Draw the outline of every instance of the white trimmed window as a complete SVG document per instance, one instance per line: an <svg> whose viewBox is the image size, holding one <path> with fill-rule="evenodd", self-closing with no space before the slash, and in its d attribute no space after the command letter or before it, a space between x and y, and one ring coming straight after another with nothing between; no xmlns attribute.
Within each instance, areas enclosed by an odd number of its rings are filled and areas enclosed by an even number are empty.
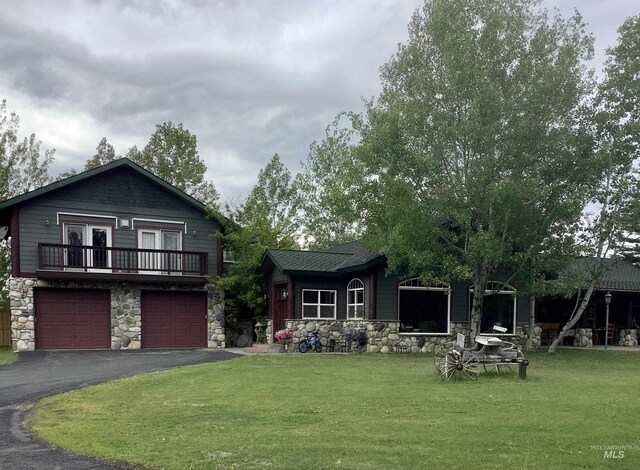
<svg viewBox="0 0 640 470"><path fill-rule="evenodd" d="M182 249L182 232L176 230L154 229L138 228L138 247L142 250L139 254L139 265L142 273L154 273L165 272L180 273L182 265L182 257L180 252Z"/></svg>
<svg viewBox="0 0 640 470"><path fill-rule="evenodd" d="M517 307L517 290L510 285L495 281L489 281L487 285L484 296L482 300L482 310L480 328L479 327L480 334L485 334L493 336L508 335L515 335L515 330ZM471 312L473 300L473 285L469 290L469 311ZM495 325L508 329L503 333L492 330Z"/></svg>
<svg viewBox="0 0 640 470"><path fill-rule="evenodd" d="M451 289L449 285L441 283L433 283L425 284L418 278L414 278L401 282L398 286L398 317L400 324L400 333L443 335L450 333L451 299Z"/></svg>
<svg viewBox="0 0 640 470"><path fill-rule="evenodd" d="M303 318L319 318L336 319L336 302L337 294L335 290L326 290L304 289L302 291L302 314Z"/></svg>
<svg viewBox="0 0 640 470"><path fill-rule="evenodd" d="M347 319L360 319L364 318L364 283L358 278L351 280L347 286Z"/></svg>

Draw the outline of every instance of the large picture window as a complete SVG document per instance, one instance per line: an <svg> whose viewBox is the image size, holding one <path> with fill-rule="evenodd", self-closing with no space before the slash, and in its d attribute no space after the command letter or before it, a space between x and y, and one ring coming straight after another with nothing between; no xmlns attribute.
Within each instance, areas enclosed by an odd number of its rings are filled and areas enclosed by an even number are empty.
<svg viewBox="0 0 640 470"><path fill-rule="evenodd" d="M303 318L311 318L332 319L336 319L336 299L337 295L335 290L325 290L303 289L302 294L302 314Z"/></svg>
<svg viewBox="0 0 640 470"><path fill-rule="evenodd" d="M451 290L448 285L436 283L425 285L417 277L400 283L398 287L398 311L401 333L436 334L449 334L450 325L450 308Z"/></svg>
<svg viewBox="0 0 640 470"><path fill-rule="evenodd" d="M364 318L364 283L359 279L352 279L347 286L347 319L360 319Z"/></svg>
<svg viewBox="0 0 640 470"><path fill-rule="evenodd" d="M514 335L517 309L517 292L515 288L503 283L492 281L487 283L487 287L482 302L482 310L480 326L480 334L489 334L493 336L500 335ZM508 329L504 333L493 331L495 325ZM472 307L473 289L471 286L469 306Z"/></svg>

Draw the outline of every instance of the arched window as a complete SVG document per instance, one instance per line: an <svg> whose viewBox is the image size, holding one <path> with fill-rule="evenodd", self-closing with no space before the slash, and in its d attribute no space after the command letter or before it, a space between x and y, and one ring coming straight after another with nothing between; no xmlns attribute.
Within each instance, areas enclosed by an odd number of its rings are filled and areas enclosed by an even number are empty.
<svg viewBox="0 0 640 470"><path fill-rule="evenodd" d="M364 283L358 278L351 280L347 286L347 319L360 319L364 318Z"/></svg>
<svg viewBox="0 0 640 470"><path fill-rule="evenodd" d="M425 284L418 278L412 278L398 284L398 316L401 333L426 334L449 334L450 328L450 318L451 290L449 285L435 282Z"/></svg>
<svg viewBox="0 0 640 470"><path fill-rule="evenodd" d="M517 290L513 287L507 284L495 281L488 281L484 296L482 300L482 309L480 326L479 330L481 334L489 334L493 336L502 335L514 335L517 309ZM473 286L470 286L469 293L469 312L471 312L473 300ZM493 330L494 325L507 329L505 332Z"/></svg>

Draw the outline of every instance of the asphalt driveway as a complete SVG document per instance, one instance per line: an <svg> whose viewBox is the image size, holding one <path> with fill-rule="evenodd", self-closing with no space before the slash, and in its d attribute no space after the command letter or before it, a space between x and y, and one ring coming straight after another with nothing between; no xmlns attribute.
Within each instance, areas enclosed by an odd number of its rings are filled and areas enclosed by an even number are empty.
<svg viewBox="0 0 640 470"><path fill-rule="evenodd" d="M26 417L36 401L46 396L129 376L190 365L228 360L239 356L226 351L198 349L194 350L99 351L39 351L20 354L18 361L8 366L0 366L0 469L14 470L57 470L94 469L98 470L132 468L72 455L58 449L54 449L31 437L23 424Z"/></svg>

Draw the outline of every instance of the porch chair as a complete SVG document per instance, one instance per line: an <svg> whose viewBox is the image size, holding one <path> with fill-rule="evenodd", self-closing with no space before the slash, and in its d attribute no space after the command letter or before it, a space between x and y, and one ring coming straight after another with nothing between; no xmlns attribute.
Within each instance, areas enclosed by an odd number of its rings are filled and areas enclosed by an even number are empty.
<svg viewBox="0 0 640 470"><path fill-rule="evenodd" d="M607 333L607 341L609 345L613 345L615 341L615 336L616 330L615 323L610 323L608 324Z"/></svg>
<svg viewBox="0 0 640 470"><path fill-rule="evenodd" d="M548 334L547 344L551 344L556 337L558 336L560 328L560 323L551 323L550 322L549 327L547 334Z"/></svg>
<svg viewBox="0 0 640 470"><path fill-rule="evenodd" d="M541 329L540 343L542 346L549 345L549 332L550 324L548 323L543 323L540 325Z"/></svg>
<svg viewBox="0 0 640 470"><path fill-rule="evenodd" d="M335 352L336 343L335 339L331 338L325 346L325 352Z"/></svg>

